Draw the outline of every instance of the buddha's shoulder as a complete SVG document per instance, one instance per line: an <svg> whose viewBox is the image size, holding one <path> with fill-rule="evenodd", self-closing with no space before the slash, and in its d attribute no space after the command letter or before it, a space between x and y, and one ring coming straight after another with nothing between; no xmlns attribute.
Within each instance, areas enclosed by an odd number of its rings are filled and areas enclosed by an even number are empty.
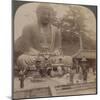
<svg viewBox="0 0 100 100"><path fill-rule="evenodd" d="M28 24L23 27L23 30L30 30L28 31L32 30L33 31L38 30L39 26L39 25L32 23L33 24Z"/></svg>
<svg viewBox="0 0 100 100"><path fill-rule="evenodd" d="M23 30L27 30L30 31L31 30L35 32L39 30L39 25L37 24L32 23L32 24L25 25L23 29ZM54 31L58 31L59 30L58 27L57 27L53 25L51 25L51 27Z"/></svg>

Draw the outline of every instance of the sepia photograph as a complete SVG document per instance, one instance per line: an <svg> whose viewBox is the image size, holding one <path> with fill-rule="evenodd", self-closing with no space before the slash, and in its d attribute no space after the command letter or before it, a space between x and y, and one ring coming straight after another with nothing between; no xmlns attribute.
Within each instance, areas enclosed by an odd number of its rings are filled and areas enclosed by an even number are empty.
<svg viewBox="0 0 100 100"><path fill-rule="evenodd" d="M89 95L97 95L97 55L96 57L97 51L97 24L97 6L91 5L68 4L64 3L49 3L45 2L25 1L18 1L14 0L12 3L13 5L12 12L13 12L12 16L13 32L12 31L13 39L13 57L12 76L13 99L22 99L50 97L70 96Z"/></svg>

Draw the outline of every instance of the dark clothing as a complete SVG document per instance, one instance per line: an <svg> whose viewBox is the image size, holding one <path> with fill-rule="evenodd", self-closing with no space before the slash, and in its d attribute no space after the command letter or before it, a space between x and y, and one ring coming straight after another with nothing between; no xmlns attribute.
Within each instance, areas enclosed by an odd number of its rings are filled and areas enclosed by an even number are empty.
<svg viewBox="0 0 100 100"><path fill-rule="evenodd" d="M86 81L87 81L87 72L85 71L83 71L83 80Z"/></svg>
<svg viewBox="0 0 100 100"><path fill-rule="evenodd" d="M47 73L50 77L51 74L51 70L53 69L50 68L47 70Z"/></svg>
<svg viewBox="0 0 100 100"><path fill-rule="evenodd" d="M19 74L20 86L20 88L24 88L24 85L25 75L23 71L20 71Z"/></svg>
<svg viewBox="0 0 100 100"><path fill-rule="evenodd" d="M20 81L20 88L24 88L24 80L23 77Z"/></svg>
<svg viewBox="0 0 100 100"><path fill-rule="evenodd" d="M82 63L81 67L82 67L83 79L85 81L87 81L87 77L88 67L86 63Z"/></svg>

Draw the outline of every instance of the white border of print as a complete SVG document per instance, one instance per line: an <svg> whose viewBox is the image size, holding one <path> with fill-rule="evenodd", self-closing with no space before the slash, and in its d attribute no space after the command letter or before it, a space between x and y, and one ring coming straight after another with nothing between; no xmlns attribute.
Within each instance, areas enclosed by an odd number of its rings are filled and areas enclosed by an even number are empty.
<svg viewBox="0 0 100 100"><path fill-rule="evenodd" d="M11 11L11 2L13 1L9 0L0 0L0 100L10 100L11 98L11 75L12 71L11 73L12 67L12 59L11 55L12 51L11 52L12 48L11 42L12 38L11 33L12 35L11 26L11 22L12 18ZM76 4L94 5L96 5L98 6L98 12L100 9L100 7L99 0L58 0L60 1L56 0L34 0L34 1L51 2L63 3ZM56 100L54 99L61 100L86 100L84 99L90 100L88 99L93 100L100 100L99 98L100 94L100 89L98 84L98 94L99 95L92 95L80 96L76 96L62 97L46 98L41 98L41 100ZM98 44L100 43L100 34L98 34ZM99 60L98 60L98 72L100 70L99 64L100 66L100 64ZM100 20L98 19L98 26L100 26L99 23L100 25ZM100 13L99 11L98 13L98 17L99 19L100 17ZM98 78L98 83L99 85L100 83L100 78ZM100 51L99 48L100 50L100 45L98 45L98 50L99 51ZM100 32L100 28L97 29L98 33ZM100 53L98 51L98 59L99 59L99 57ZM30 0L23 0L26 1L32 1ZM99 74L100 74L99 72L98 73L98 77L100 76ZM33 100L31 99L26 99L29 100ZM40 100L38 99L37 99L35 100Z"/></svg>

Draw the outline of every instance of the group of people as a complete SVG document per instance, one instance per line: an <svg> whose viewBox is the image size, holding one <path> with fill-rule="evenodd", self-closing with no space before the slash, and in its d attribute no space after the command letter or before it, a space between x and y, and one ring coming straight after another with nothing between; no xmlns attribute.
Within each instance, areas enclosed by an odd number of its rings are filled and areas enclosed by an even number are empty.
<svg viewBox="0 0 100 100"><path fill-rule="evenodd" d="M44 58L44 60L43 61L37 60L35 64L36 69L39 73L41 77L45 77L48 76L53 77L58 75L61 76L59 75L63 75L64 71L63 68L63 64L60 63L56 64L52 63L48 58Z"/></svg>
<svg viewBox="0 0 100 100"><path fill-rule="evenodd" d="M34 73L38 72L38 74L41 78L48 77L48 76L52 78L53 77L60 77L60 78L64 76L65 74L66 76L66 80L69 80L71 84L75 83L74 81L75 79L77 84L78 82L82 81L86 82L87 80L88 68L87 70L88 66L87 68L87 62L86 58L82 58L81 60L81 64L80 65L77 61L75 64L75 66L73 65L66 65L62 63L62 59L60 57L59 62L58 64L54 64L54 65L51 63L50 63L49 59L45 58L44 61L45 62L42 62L38 59L35 63L35 71L32 72ZM20 69L19 74L19 79L21 83L21 87L23 87L23 83L25 78L25 74L27 77L27 73L29 66L26 70L25 68Z"/></svg>
<svg viewBox="0 0 100 100"><path fill-rule="evenodd" d="M79 78L84 81L87 82L88 75L89 69L88 63L87 59L83 56L80 61L76 60L75 62L76 74L79 74Z"/></svg>

